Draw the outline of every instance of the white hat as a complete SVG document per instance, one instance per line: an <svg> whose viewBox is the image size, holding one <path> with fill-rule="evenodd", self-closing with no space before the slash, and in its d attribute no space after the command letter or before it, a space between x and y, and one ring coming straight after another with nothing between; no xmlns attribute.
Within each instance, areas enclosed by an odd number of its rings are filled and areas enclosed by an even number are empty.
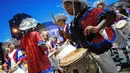
<svg viewBox="0 0 130 73"><path fill-rule="evenodd" d="M18 46L20 43L20 41L14 38L10 39L4 40L6 41L2 43L2 48L6 50L8 50L8 45L12 43L16 46Z"/></svg>
<svg viewBox="0 0 130 73"><path fill-rule="evenodd" d="M73 12L74 16L75 14L74 2L80 2L81 3L81 7L83 10L85 6L88 6L89 2L86 0L62 0L62 2L63 4L68 1L71 2L72 2L73 6Z"/></svg>
<svg viewBox="0 0 130 73"><path fill-rule="evenodd" d="M117 7L121 7L126 8L126 6L124 2L118 2L113 5L113 6L116 10Z"/></svg>
<svg viewBox="0 0 130 73"><path fill-rule="evenodd" d="M102 3L105 7L106 3L104 0L99 0L101 1L97 1L93 3L93 6L96 7L98 7L96 6Z"/></svg>
<svg viewBox="0 0 130 73"><path fill-rule="evenodd" d="M68 18L68 16L63 13L60 13L55 16L56 21L61 20L59 19L67 20Z"/></svg>
<svg viewBox="0 0 130 73"><path fill-rule="evenodd" d="M37 25L37 21L35 19L31 18L26 18L22 20L20 25L19 26L20 31L21 30L25 30L36 27Z"/></svg>

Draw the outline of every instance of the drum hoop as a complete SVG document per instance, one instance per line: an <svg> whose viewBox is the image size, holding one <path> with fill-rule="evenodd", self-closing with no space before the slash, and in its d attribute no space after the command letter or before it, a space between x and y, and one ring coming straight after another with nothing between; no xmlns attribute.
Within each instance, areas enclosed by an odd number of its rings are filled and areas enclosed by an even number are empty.
<svg viewBox="0 0 130 73"><path fill-rule="evenodd" d="M115 27L118 29L121 29L127 26L125 25L128 25L128 21L123 27L119 28ZM122 20L121 19L121 21L122 21ZM125 21L126 21L126 20L125 19ZM118 22L117 21L117 23L118 23Z"/></svg>
<svg viewBox="0 0 130 73"><path fill-rule="evenodd" d="M123 27L117 29L122 29L128 25L128 23L123 26Z"/></svg>
<svg viewBox="0 0 130 73"><path fill-rule="evenodd" d="M88 53L86 52L88 52L87 50L84 54L83 52L83 55L79 58L71 63L67 64L58 64L62 67L67 67L74 64L78 62L85 57Z"/></svg>

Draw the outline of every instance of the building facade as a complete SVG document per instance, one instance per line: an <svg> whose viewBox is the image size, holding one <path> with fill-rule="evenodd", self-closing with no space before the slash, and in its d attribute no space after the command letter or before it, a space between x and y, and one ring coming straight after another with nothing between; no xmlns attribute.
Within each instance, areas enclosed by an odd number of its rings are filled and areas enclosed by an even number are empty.
<svg viewBox="0 0 130 73"><path fill-rule="evenodd" d="M19 13L15 15L14 15L12 19L10 21L9 19L9 24L12 38L17 38L15 39L20 40L22 36L22 31L19 30L19 26L22 20L28 17L32 17L31 16L24 13Z"/></svg>
<svg viewBox="0 0 130 73"><path fill-rule="evenodd" d="M2 42L0 42L0 65L4 63L5 62L4 57L4 53L2 47Z"/></svg>

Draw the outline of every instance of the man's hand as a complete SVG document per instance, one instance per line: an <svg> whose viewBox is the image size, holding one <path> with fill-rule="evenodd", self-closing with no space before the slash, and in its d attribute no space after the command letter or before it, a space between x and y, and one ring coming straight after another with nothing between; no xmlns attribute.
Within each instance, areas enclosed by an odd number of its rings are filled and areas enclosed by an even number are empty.
<svg viewBox="0 0 130 73"><path fill-rule="evenodd" d="M40 47L45 48L47 47L46 44L41 44Z"/></svg>
<svg viewBox="0 0 130 73"><path fill-rule="evenodd" d="M63 30L59 30L59 32L60 36L65 38L66 39L71 39L71 36L64 31Z"/></svg>
<svg viewBox="0 0 130 73"><path fill-rule="evenodd" d="M14 71L10 70L6 73L12 73Z"/></svg>
<svg viewBox="0 0 130 73"><path fill-rule="evenodd" d="M9 69L8 73L12 73L19 67L15 67L15 65L10 71Z"/></svg>
<svg viewBox="0 0 130 73"><path fill-rule="evenodd" d="M59 30L59 33L62 38L64 35L64 31L63 30Z"/></svg>
<svg viewBox="0 0 130 73"><path fill-rule="evenodd" d="M89 26L84 29L84 33L85 35L91 33L96 33L100 31L98 27L94 26Z"/></svg>

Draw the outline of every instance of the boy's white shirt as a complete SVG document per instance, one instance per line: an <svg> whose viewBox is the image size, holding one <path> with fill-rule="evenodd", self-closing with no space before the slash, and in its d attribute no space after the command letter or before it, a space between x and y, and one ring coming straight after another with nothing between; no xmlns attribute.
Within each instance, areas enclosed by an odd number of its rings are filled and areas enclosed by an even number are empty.
<svg viewBox="0 0 130 73"><path fill-rule="evenodd" d="M16 49L15 49L10 53L7 55L10 57L11 61L11 70L16 64L13 58L14 54L16 51Z"/></svg>
<svg viewBox="0 0 130 73"><path fill-rule="evenodd" d="M15 49L10 53L7 55L10 57L11 61L11 70L16 64L16 63L13 57L16 51L16 49ZM19 68L12 73L27 73L25 71L20 68ZM22 54L22 52L20 51L18 51L18 56L19 58Z"/></svg>

